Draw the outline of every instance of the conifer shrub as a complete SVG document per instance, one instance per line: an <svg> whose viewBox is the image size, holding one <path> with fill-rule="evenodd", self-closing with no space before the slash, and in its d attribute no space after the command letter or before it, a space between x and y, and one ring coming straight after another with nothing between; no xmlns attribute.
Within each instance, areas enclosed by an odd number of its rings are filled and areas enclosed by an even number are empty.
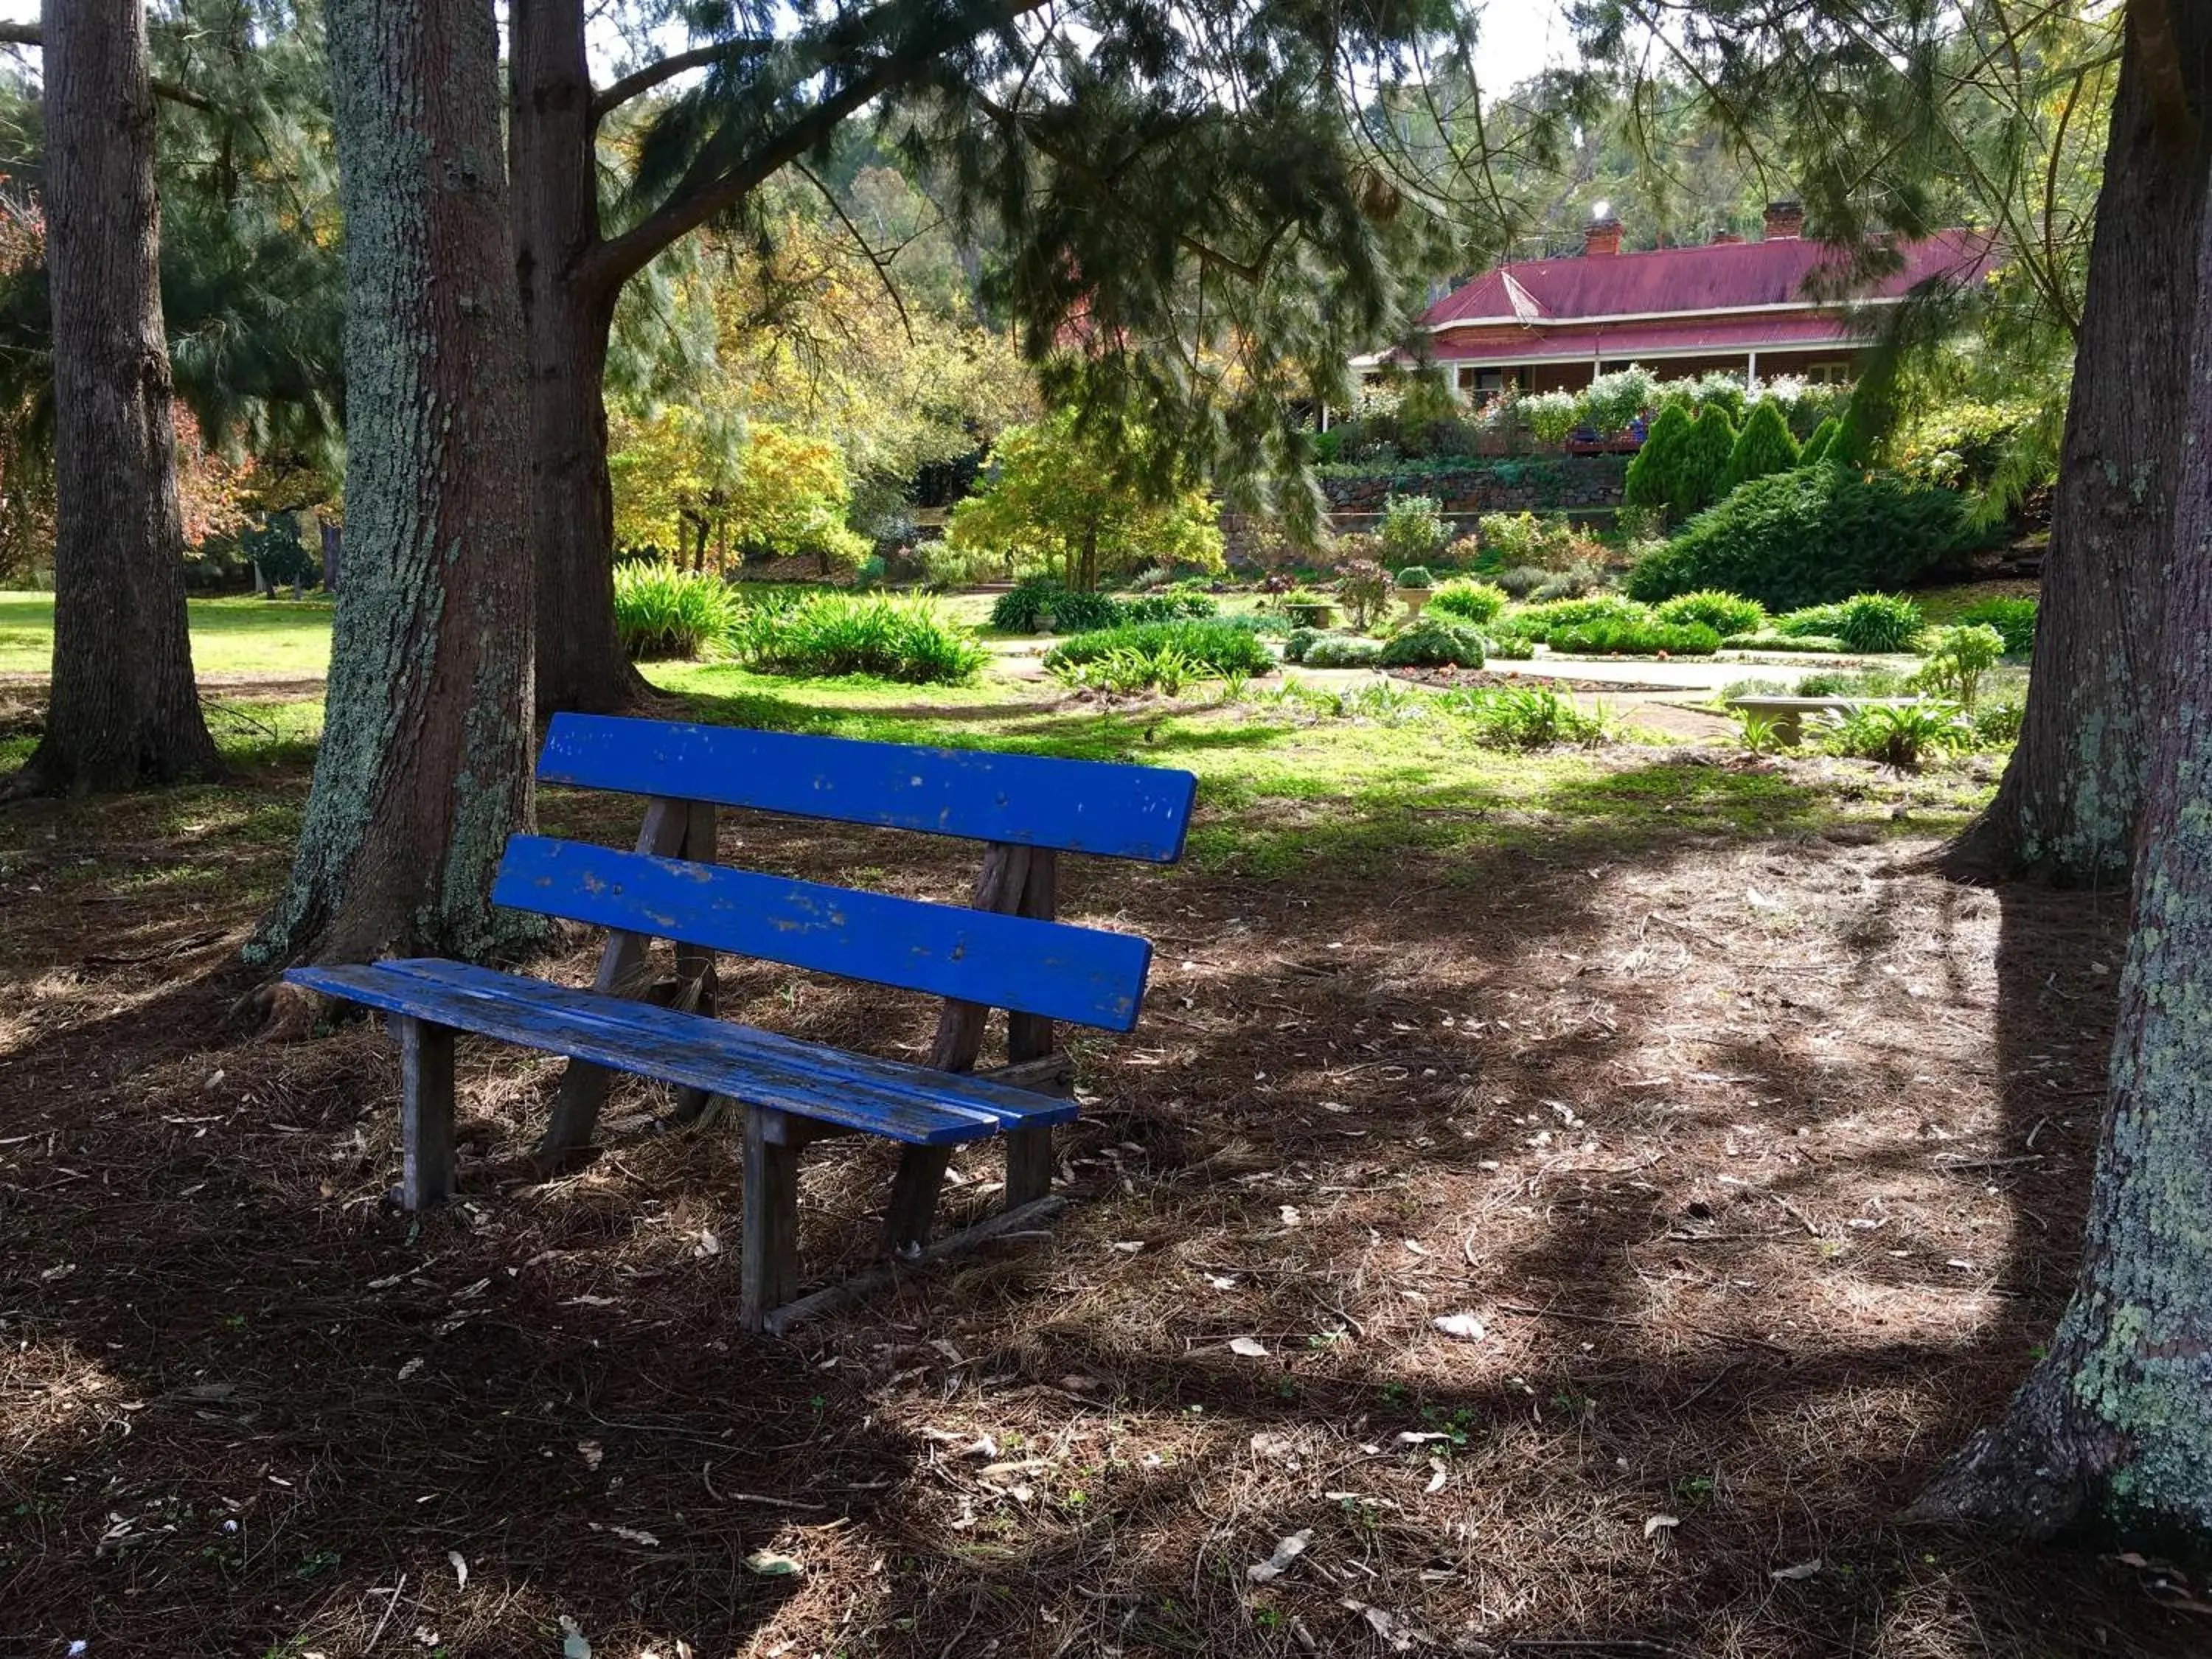
<svg viewBox="0 0 2212 1659"><path fill-rule="evenodd" d="M1753 405L1736 438L1729 460L1723 494L1752 479L1790 470L1798 464L1800 450L1781 408L1772 400L1762 400Z"/></svg>
<svg viewBox="0 0 2212 1659"><path fill-rule="evenodd" d="M1756 599L1774 612L1788 611L1879 589L1898 590L1956 566L1975 542L1964 498L1948 490L1913 487L1891 473L1863 474L1833 462L1825 462L1750 481L1687 525L1671 541L1640 557L1625 583L1630 595L1653 603L1701 589L1719 588Z"/></svg>
<svg viewBox="0 0 2212 1659"><path fill-rule="evenodd" d="M1811 466L1826 458L1833 446L1841 430L1841 422L1832 415L1822 420L1801 449L1798 460L1799 466Z"/></svg>
<svg viewBox="0 0 2212 1659"><path fill-rule="evenodd" d="M1626 474L1623 499L1626 505L1671 512L1676 477L1693 422L1686 408L1680 403L1668 403L1652 421L1643 444L1631 461Z"/></svg>

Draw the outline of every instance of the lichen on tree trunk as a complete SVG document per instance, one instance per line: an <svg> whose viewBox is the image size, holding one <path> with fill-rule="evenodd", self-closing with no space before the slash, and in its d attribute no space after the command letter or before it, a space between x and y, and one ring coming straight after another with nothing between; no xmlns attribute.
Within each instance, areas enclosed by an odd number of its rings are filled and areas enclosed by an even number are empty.
<svg viewBox="0 0 2212 1659"><path fill-rule="evenodd" d="M347 241L347 582L337 605L324 736L289 890L248 951L260 961L360 959L396 949L479 957L501 941L488 890L507 836L531 822L532 573L526 535L522 338L506 205L496 78L497 41L489 0L334 0L329 13L330 50Z"/></svg>
<svg viewBox="0 0 2212 1659"><path fill-rule="evenodd" d="M154 172L155 112L143 0L47 0L43 25L47 155L45 187L55 381L55 635L50 701L44 737L10 791L114 789L213 774L218 761L196 696L185 599L182 521L175 477L172 380L158 287L159 226Z"/></svg>
<svg viewBox="0 0 2212 1659"><path fill-rule="evenodd" d="M2173 527L2147 588L2163 624L2142 665L2154 696L2130 948L2121 989L2107 1103L2076 1290L2051 1346L1998 1426L1981 1431L1923 1497L1921 1513L1992 1521L2042 1536L2076 1524L2171 1549L2179 1535L2212 1551L2212 289L2200 288L2177 424L2185 432ZM2198 177L2199 200L2212 209L2212 170ZM2212 273L2212 234L2201 242L2202 269Z"/></svg>
<svg viewBox="0 0 2212 1659"><path fill-rule="evenodd" d="M2149 692L2143 663L2159 623L2157 582L2166 560L2181 465L2179 424L2173 416L2184 397L2184 352L2195 307L2201 181L2212 121L2212 7L2172 7L2172 37L2163 45L2146 43L2139 3L2127 17L2125 53L2112 110L2043 583L2039 629L2023 729L1995 800L1960 844L1964 861L2002 873L2028 868L2074 885L2125 881L2141 809ZM2172 89L2167 53L2179 48L2182 85L2203 113L2181 139L2158 100Z"/></svg>

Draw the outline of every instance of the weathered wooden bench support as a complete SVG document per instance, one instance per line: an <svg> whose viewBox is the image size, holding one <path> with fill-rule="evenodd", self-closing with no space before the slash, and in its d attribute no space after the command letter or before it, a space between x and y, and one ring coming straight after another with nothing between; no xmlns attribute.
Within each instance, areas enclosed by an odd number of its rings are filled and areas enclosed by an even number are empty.
<svg viewBox="0 0 2212 1659"><path fill-rule="evenodd" d="M1121 1031L1134 1026L1152 955L1145 940L1058 922L1057 854L1072 850L1164 863L1179 857L1195 786L1187 772L566 714L555 719L538 768L543 781L640 794L650 803L633 853L522 835L511 839L494 894L495 902L610 928L590 991L431 958L293 971L294 981L386 1012L404 1054L402 1206L426 1209L453 1194L453 1036L461 1030L569 1056L538 1153L556 1164L589 1144L613 1071L659 1078L678 1090L675 1123L696 1122L718 1097L740 1109L745 1151L740 1320L749 1329L783 1329L829 1294L799 1298L799 1178L805 1146L827 1137L866 1132L903 1143L883 1219L885 1255L909 1263L1004 1235L1007 1218L1048 1212L1054 1126L1075 1117L1071 1063L1054 1045L1059 1020ZM717 811L721 805L925 832L983 842L982 868L967 908L770 877L717 862ZM717 1019L715 957L726 951L942 998L927 1065L914 1066L809 1044ZM940 1193L955 1146L997 1134L1007 1142L1002 1216L942 1242L931 1238ZM993 1009L1006 1009L1006 1065L977 1073ZM675 980L657 988L649 965L655 938L674 944Z"/></svg>
<svg viewBox="0 0 2212 1659"><path fill-rule="evenodd" d="M398 1198L404 1209L418 1210L445 1202L455 1192L453 1129L455 1037L453 1030L417 1018L400 1016L391 1020L391 1032L399 1048L403 1091L401 1113L404 1172Z"/></svg>

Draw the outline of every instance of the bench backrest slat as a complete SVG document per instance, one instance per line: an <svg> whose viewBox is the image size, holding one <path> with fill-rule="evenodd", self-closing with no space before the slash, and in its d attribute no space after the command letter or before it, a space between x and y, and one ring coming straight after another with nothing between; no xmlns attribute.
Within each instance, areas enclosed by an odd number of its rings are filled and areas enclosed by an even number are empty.
<svg viewBox="0 0 2212 1659"><path fill-rule="evenodd" d="M510 838L492 897L501 905L665 938L836 975L1122 1032L1135 1025L1152 948L1142 938L545 838L520 835Z"/></svg>
<svg viewBox="0 0 2212 1659"><path fill-rule="evenodd" d="M562 714L551 721L538 774L543 782L646 795L701 799L728 806L1164 863L1180 857L1194 794L1195 777L1177 769L963 750L952 750L655 720Z"/></svg>

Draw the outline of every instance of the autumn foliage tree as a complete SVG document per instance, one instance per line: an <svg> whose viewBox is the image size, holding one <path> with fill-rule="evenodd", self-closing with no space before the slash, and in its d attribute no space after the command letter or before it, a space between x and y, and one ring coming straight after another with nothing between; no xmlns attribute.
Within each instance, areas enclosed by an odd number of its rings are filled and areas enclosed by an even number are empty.
<svg viewBox="0 0 2212 1659"><path fill-rule="evenodd" d="M1143 453L1148 439L1142 432L1085 431L1073 411L1061 410L1043 421L1009 428L993 447L984 478L976 491L954 507L945 539L954 550L1003 556L1014 568L1054 573L1070 587L1095 588L1102 575L1153 563L1218 568L1224 556L1213 502L1170 468L1163 475L1147 468Z"/></svg>

